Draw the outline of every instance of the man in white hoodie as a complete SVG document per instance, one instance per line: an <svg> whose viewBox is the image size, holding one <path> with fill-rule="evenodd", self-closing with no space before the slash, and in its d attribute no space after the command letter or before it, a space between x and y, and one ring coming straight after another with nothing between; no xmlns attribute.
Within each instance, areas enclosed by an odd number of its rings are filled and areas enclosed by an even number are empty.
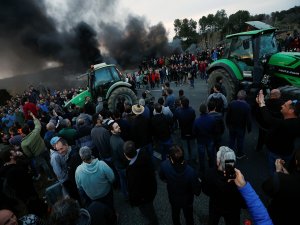
<svg viewBox="0 0 300 225"><path fill-rule="evenodd" d="M82 164L77 167L75 174L75 178L77 187L80 193L85 193L89 199L87 200L94 201L98 201L103 203L113 208L113 192L112 185L115 178L113 171L104 161L100 160L100 161L92 156L92 152L90 148L85 146L79 149L79 154L82 160Z"/></svg>

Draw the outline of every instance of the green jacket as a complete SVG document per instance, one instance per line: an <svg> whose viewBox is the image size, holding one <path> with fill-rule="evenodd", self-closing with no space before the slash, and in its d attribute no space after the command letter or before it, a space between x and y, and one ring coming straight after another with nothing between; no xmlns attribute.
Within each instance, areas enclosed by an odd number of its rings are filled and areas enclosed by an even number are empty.
<svg viewBox="0 0 300 225"><path fill-rule="evenodd" d="M35 128L26 136L22 139L21 146L23 150L24 154L30 158L35 157L39 155L43 152L45 151L45 144L40 134L41 130L41 125L40 121L36 118L34 118L34 122Z"/></svg>

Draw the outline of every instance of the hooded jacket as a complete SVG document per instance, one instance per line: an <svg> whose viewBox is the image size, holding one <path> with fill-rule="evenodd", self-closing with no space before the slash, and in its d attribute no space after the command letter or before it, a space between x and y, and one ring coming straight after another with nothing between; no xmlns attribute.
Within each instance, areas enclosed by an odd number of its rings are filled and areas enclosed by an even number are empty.
<svg viewBox="0 0 300 225"><path fill-rule="evenodd" d="M87 194L90 199L95 200L103 197L107 195L111 189L112 184L114 180L114 174L112 170L104 161L99 161L98 159L94 159L89 163L84 162L79 166L77 168L75 174L76 186L77 184L78 189L82 189Z"/></svg>

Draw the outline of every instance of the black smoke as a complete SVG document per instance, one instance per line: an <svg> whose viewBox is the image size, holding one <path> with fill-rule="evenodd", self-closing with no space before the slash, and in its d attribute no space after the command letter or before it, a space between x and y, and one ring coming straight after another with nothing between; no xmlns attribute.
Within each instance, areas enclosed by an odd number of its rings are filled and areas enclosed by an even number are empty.
<svg viewBox="0 0 300 225"><path fill-rule="evenodd" d="M0 54L0 58L3 66L3 60L12 68L13 72L21 73L24 70L35 70L43 67L47 61L55 61L65 66L88 67L90 64L102 62L102 57L99 50L99 43L97 39L97 33L88 24L81 22L76 25L72 28L66 31L58 31L57 25L54 19L47 15L45 6L43 1L31 0L21 1L23 0L1 0L0 5L0 46L2 50Z"/></svg>
<svg viewBox="0 0 300 225"><path fill-rule="evenodd" d="M166 56L173 52L172 46L168 43L167 32L163 25L159 23L153 26L149 26L145 18L129 15L123 24L114 22L113 16L117 7L118 0L91 0L87 1L75 0L65 0L61 2L66 3L67 9L65 13L60 19L52 17L55 13L49 12L45 0L0 0L0 66L1 70L9 68L11 73L16 74L20 74L25 72L38 71L44 68L46 63L50 61L57 62L66 68L64 71L68 71L73 73L85 71L92 64L103 62L103 58L107 62L113 62L123 69L136 68L142 60L155 57ZM99 49L101 44L101 48L105 49L105 55L102 56Z"/></svg>
<svg viewBox="0 0 300 225"><path fill-rule="evenodd" d="M168 46L168 42L166 30L162 24L160 23L154 26L148 27L145 19L137 17L129 16L125 27L123 27L119 24L101 24L101 35L102 45L108 50L110 57L114 58L117 63L122 67L125 68L137 66L144 58L151 58L156 57L165 56L171 52Z"/></svg>

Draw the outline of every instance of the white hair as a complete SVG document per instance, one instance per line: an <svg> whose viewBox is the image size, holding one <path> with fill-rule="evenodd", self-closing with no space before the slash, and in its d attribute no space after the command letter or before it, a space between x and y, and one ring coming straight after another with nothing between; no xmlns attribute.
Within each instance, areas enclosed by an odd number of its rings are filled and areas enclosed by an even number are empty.
<svg viewBox="0 0 300 225"><path fill-rule="evenodd" d="M236 161L236 156L234 151L228 147L226 146L222 146L219 149L218 153L217 151L217 162L219 162L220 169L225 170L225 161L228 160L232 160Z"/></svg>

